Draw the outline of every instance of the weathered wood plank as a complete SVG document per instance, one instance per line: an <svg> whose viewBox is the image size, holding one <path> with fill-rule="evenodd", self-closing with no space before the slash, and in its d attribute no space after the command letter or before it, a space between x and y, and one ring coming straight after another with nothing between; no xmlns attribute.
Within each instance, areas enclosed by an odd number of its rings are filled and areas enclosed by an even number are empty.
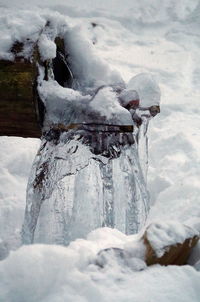
<svg viewBox="0 0 200 302"><path fill-rule="evenodd" d="M37 112L37 95L35 87L35 83L37 75L37 70L36 63L32 63L26 60L18 60L13 62L2 60L0 62L0 135L10 136L33 137L37 138L41 137L41 129L39 123Z"/></svg>

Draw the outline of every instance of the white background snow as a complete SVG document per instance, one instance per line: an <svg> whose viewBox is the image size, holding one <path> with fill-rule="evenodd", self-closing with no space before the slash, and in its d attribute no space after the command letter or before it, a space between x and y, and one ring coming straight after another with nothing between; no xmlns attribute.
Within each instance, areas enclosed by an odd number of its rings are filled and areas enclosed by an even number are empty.
<svg viewBox="0 0 200 302"><path fill-rule="evenodd" d="M142 72L150 72L159 83L162 95L161 114L152 120L149 132L149 161L148 184L151 195L152 208L149 217L148 223L155 221L178 221L182 223L194 217L200 217L200 113L200 56L199 52L200 42L200 0L174 0L160 1L103 0L53 1L48 0L34 1L38 8L33 8L30 1L0 0L2 15L0 26L1 30L10 23L14 12L26 18L36 28L42 21L35 17L31 19L32 11L37 12L41 6L46 7L64 15L70 26L78 25L77 31L88 40L99 56L120 73L126 82L133 76ZM200 273L190 266L178 267L151 267L141 272L134 272L115 263L101 271L92 264L88 265L100 249L111 246L121 246L133 239L126 236L115 230L100 229L96 231L86 240L78 240L71 244L69 248L38 245L21 248L0 263L0 301L59 301L128 301L143 302L164 301L196 302L200 300ZM25 193L27 180L33 159L39 145L40 140L0 137L0 238L10 246L17 247L25 203ZM193 265L200 257L197 247L190 261ZM0 42L1 50L8 42L5 36ZM19 20L9 28L19 27L23 22ZM0 248L6 248L0 241ZM93 28L91 22L98 24ZM10 17L6 8L10 10Z"/></svg>

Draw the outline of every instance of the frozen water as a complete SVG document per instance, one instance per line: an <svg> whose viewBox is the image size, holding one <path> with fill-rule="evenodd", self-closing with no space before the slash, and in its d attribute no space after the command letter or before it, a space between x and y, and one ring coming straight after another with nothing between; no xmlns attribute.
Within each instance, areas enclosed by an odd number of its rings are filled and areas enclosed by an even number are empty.
<svg viewBox="0 0 200 302"><path fill-rule="evenodd" d="M7 21L3 16L0 22L3 26L3 33L7 38L7 42L0 46L1 59L10 54L10 45L16 41L24 43L23 55L29 57L37 40L41 59L50 60L56 56L56 46L53 39L58 35L64 38L69 62L74 78L73 89L60 87L53 77L47 81L43 81L44 70L40 66L40 74L38 78L38 90L45 106L46 111L43 130L45 135L34 164L27 192L27 204L23 234L24 242L33 242L34 231L36 240L40 242L65 243L79 236L84 236L91 230L97 227L104 226L116 227L128 234L137 232L145 222L149 207L149 198L146 187L146 159L144 166L140 166L146 151L138 159L138 151L147 149L146 132L148 124L138 110L138 121L144 120L145 125L140 134L135 124L136 130L132 133L128 133L120 128L109 129L109 125L115 126L133 126L133 120L136 115L135 110L129 111L122 106L119 100L119 93L125 88L125 84L119 73L111 68L101 57L96 55L96 50L90 40L84 36L81 26L69 27L65 18L61 14L36 9L33 13L35 24L29 19L30 11L24 19L20 10L16 15L13 10L13 18ZM73 124L86 124L108 125L101 128L96 126L92 129L82 129L68 131L66 135L58 134L57 130L49 131L53 126L62 124L69 128ZM156 86L146 74L137 81L139 98L143 102L142 80L148 91L154 91ZM132 98L132 89L127 89L125 99ZM134 98L138 96L133 86ZM138 142L141 138L141 143L138 148ZM96 136L88 133L95 132ZM82 221L77 217L83 217ZM5 14L7 9L3 8ZM114 133L105 135L110 132Z"/></svg>
<svg viewBox="0 0 200 302"><path fill-rule="evenodd" d="M80 128L61 133L51 130L43 140L35 160L29 181L27 192L27 202L23 232L23 243L33 243L31 242L66 244L76 238L85 237L89 231L104 226L116 228L127 234L132 234L138 232L145 222L149 209L149 198L145 182L138 158L138 151L132 132L123 133L112 131L114 126L101 126L100 132L96 125L86 125Z"/></svg>
<svg viewBox="0 0 200 302"><path fill-rule="evenodd" d="M139 145L141 151L144 147L143 156L147 147L146 138L149 117L149 112L143 112L125 109L120 103L120 98L122 89L117 82L111 86L101 86L97 89L89 90L90 95L85 95L81 92L61 87L52 78L47 82L42 80L42 69L38 82L38 90L46 108L42 142L34 163L27 190L27 202L24 223L22 231L22 243L36 243L67 244L74 239L85 237L91 230L105 226L118 229L127 234L137 233L145 223L149 209L149 196L146 186L146 164L141 168L140 163L144 157L139 158L138 152L138 142L141 137L146 142ZM136 115L139 120L145 124L141 134L135 119ZM131 102L133 93L125 95ZM72 68L76 69L72 63Z"/></svg>

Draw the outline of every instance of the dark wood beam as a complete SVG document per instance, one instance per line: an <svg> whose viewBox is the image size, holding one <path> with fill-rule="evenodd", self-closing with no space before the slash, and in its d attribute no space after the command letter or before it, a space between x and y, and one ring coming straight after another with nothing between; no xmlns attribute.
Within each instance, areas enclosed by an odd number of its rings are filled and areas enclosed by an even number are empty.
<svg viewBox="0 0 200 302"><path fill-rule="evenodd" d="M37 76L37 67L35 62L31 62L23 59L19 59L12 62L10 61L0 60L0 135L8 136L12 136L29 137L37 138L41 137L41 128L39 124L39 117L37 111L38 104L37 103L37 94L35 85Z"/></svg>

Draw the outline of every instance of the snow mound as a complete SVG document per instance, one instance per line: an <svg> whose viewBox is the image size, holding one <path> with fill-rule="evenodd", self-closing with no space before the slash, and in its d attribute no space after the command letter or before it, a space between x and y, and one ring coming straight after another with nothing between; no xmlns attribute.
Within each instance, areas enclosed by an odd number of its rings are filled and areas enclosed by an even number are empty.
<svg viewBox="0 0 200 302"><path fill-rule="evenodd" d="M80 26L76 26L67 32L65 36L66 52L70 54L69 58L69 62L72 68L74 75L78 82L78 88L85 91L89 88L99 87L103 85L112 85L114 84L124 88L125 85L120 73L110 67L107 62L97 55L95 47L84 33Z"/></svg>
<svg viewBox="0 0 200 302"><path fill-rule="evenodd" d="M5 59L12 60L15 58L11 52L12 45L16 42L20 42L24 44L24 47L21 55L28 59L32 54L34 45L38 42L41 55L44 59L50 59L55 57L55 49L54 40L58 35L62 36L64 32L69 28L64 17L57 12L53 12L46 10L40 12L37 8L33 11L29 10L20 10L1 8L0 28L1 28L2 39L0 47L0 59ZM47 28L47 23L48 25L48 31Z"/></svg>
<svg viewBox="0 0 200 302"><path fill-rule="evenodd" d="M0 144L1 161L0 162L0 181L1 185L0 194L0 237L2 240L2 246L6 245L8 249L15 248L20 245L20 232L24 214L26 194L26 186L32 163L39 146L40 142L38 139L28 139L9 137L1 137Z"/></svg>
<svg viewBox="0 0 200 302"><path fill-rule="evenodd" d="M107 244L102 245L104 240L101 229L97 233L97 240L76 240L67 248L59 246L39 245L24 246L14 252L11 252L8 258L0 262L0 301L25 302L28 300L29 302L44 301L42 302L73 301L97 301L101 302L116 301L136 301L146 302L148 296L154 301L159 301L166 302L170 301L185 302L198 302L200 293L200 272L189 266L178 267L174 266L164 267L157 265L148 268L138 272L119 264L113 259L112 264L107 266L103 269L93 264L94 255L100 248L108 246L108 240L112 241L112 235L119 244L123 241L124 236L113 230L105 232ZM133 263L133 267L136 267L136 263Z"/></svg>
<svg viewBox="0 0 200 302"><path fill-rule="evenodd" d="M0 23L1 34L2 38L0 46L0 59L10 60L14 60L14 55L11 50L13 45L17 42L23 43L23 48L20 55L28 59L31 58L35 45L38 44L39 51L42 60L49 60L55 58L56 54L56 45L54 41L56 37L62 37L65 41L66 51L72 72L76 79L76 89L87 91L90 88L98 87L102 85L108 85L116 84L121 87L125 86L124 82L120 75L120 73L109 66L107 62L98 56L94 46L85 34L80 26L72 26L68 25L69 18L65 17L59 13L51 11L47 9L41 9L35 8L34 11L26 10L16 10L13 8L0 8L1 12Z"/></svg>
<svg viewBox="0 0 200 302"><path fill-rule="evenodd" d="M75 123L92 123L122 125L132 125L133 123L130 113L125 109L121 106L115 92L113 91L112 87L103 87L97 91L93 97L89 95L83 95L81 92L68 88L61 87L57 82L53 80L47 81L41 81L38 87L39 94L45 105L46 112L45 117L44 125L44 129L48 129L53 124L62 124L67 125Z"/></svg>
<svg viewBox="0 0 200 302"><path fill-rule="evenodd" d="M80 112L82 107L83 108L88 104L84 101L88 101L88 97L81 94L81 93L70 88L65 88L61 86L55 80L50 80L48 81L41 81L38 86L38 91L43 102L44 102L46 111L44 123L43 128L49 130L49 127L53 124L57 124L61 123L66 125L77 122L77 117L80 118L79 122L81 121L81 117L79 117ZM74 112L78 108L78 112Z"/></svg>
<svg viewBox="0 0 200 302"><path fill-rule="evenodd" d="M44 61L50 59L52 59L56 57L56 47L55 43L48 38L45 34L42 34L39 39L38 43L40 55L41 55L41 59Z"/></svg>
<svg viewBox="0 0 200 302"><path fill-rule="evenodd" d="M120 94L119 96L120 100L121 101L123 106L125 106L131 101L135 100L139 100L139 96L137 92L137 91L130 89L124 89Z"/></svg>
<svg viewBox="0 0 200 302"><path fill-rule="evenodd" d="M111 87L106 87L101 89L100 89L91 101L90 103L90 107L93 111L94 110L100 114L100 116L105 117L107 123L111 123L115 125L117 124L122 125L132 125L133 121L130 114L126 109L121 106L118 99L116 95Z"/></svg>

